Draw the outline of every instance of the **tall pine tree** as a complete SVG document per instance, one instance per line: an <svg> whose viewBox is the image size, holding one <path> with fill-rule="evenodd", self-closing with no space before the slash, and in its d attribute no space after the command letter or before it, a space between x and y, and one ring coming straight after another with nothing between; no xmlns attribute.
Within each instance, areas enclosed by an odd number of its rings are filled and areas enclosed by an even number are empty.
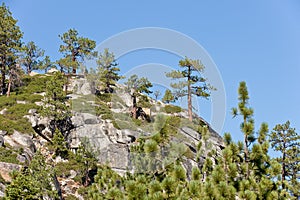
<svg viewBox="0 0 300 200"><path fill-rule="evenodd" d="M188 104L188 108L189 120L192 121L192 95L194 95L208 99L210 96L210 91L215 89L207 83L207 80L200 75L204 70L204 65L198 60L193 60L186 57L185 59L179 61L179 66L184 69L182 71L178 70L174 70L166 74L166 76L171 78L173 79L180 80L176 83L171 83L171 87L175 89L175 95L177 98L180 97L187 96ZM197 73L198 71L198 75L194 75Z"/></svg>

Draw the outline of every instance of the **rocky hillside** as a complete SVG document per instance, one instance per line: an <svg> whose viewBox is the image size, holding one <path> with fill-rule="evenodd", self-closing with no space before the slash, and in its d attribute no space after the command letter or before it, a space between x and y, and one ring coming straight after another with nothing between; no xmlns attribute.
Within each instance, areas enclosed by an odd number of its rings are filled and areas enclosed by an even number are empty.
<svg viewBox="0 0 300 200"><path fill-rule="evenodd" d="M150 139L161 142L159 146L164 146L164 150L158 149L153 151L160 160L152 170L156 172L162 169L179 158L183 160L183 166L186 171L188 180L191 176L193 166L203 166L208 153L218 154L224 146L223 141L219 134L215 132L205 120L198 116L194 116L194 121L190 122L187 118L187 111L177 106L165 104L160 101L155 101L146 95L139 103L141 110L148 118L131 119L130 113L132 102L131 97L122 84L117 86L114 94L93 94L90 83L84 78L74 77L70 81L67 105L71 110L72 116L67 128L67 133L64 137L68 147L75 155L79 148L82 140L86 140L93 147L98 163L109 167L122 176L128 172L147 172L143 165L139 165L137 161L146 156L144 153L136 150ZM71 195L83 200L83 195L79 194L78 189L85 185L76 179L79 173L72 160L63 158L59 156L55 156L50 144L53 144L53 133L51 129L51 120L41 115L44 105L43 101L47 81L50 77L38 75L34 77L29 77L24 80L24 86L14 93L9 99L1 96L0 109L0 155L0 198L4 196L5 187L11 182L11 173L14 169L18 171L29 164L37 151L41 152L45 157L47 162L52 164L56 169L57 179L64 198ZM167 138L161 140L160 135L164 131L168 133Z"/></svg>

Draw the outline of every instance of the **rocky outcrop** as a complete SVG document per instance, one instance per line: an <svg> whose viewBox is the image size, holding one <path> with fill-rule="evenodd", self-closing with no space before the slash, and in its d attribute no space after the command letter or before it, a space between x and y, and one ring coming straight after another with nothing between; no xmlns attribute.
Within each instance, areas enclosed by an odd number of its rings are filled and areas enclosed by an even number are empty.
<svg viewBox="0 0 300 200"><path fill-rule="evenodd" d="M20 170L22 166L17 164L8 163L4 162L0 162L0 174L3 178L5 181L10 182L11 180L11 178L9 174L13 171L15 170L18 171Z"/></svg>

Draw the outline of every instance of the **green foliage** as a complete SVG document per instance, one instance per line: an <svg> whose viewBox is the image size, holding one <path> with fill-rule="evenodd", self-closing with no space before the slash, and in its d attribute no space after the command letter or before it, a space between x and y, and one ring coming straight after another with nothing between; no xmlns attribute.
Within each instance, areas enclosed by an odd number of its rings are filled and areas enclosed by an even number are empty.
<svg viewBox="0 0 300 200"><path fill-rule="evenodd" d="M37 152L33 159L28 167L19 172L15 172L13 175L13 179L10 185L8 185L5 191L5 195L4 199L10 200L11 199L40 199L44 196L47 196L51 198L57 198L57 193L53 189L52 184L54 175L51 167L46 164L45 159L41 153Z"/></svg>
<svg viewBox="0 0 300 200"><path fill-rule="evenodd" d="M300 136L295 130L295 128L290 127L290 122L288 121L283 124L277 124L270 135L270 141L272 148L280 153L280 156L276 159L281 165L281 175L280 182L282 189L288 193L290 193L293 197L298 198L300 197L300 179L299 175L300 169L299 161L300 155Z"/></svg>
<svg viewBox="0 0 300 200"><path fill-rule="evenodd" d="M21 49L21 39L23 35L20 29L17 25L17 20L13 18L12 14L7 6L3 2L0 8L0 41L1 39L0 52L1 61L0 63L1 83L1 87L2 91L8 90L8 97L9 95L10 88L14 83L15 79L19 79L20 74L20 70L16 68L16 64L19 53ZM8 76L8 81L5 80ZM7 81L8 83L8 88L7 85Z"/></svg>
<svg viewBox="0 0 300 200"><path fill-rule="evenodd" d="M78 63L77 58L84 58L84 56L89 56L87 57L93 56L91 57L96 56L96 52L93 51L96 46L96 42L87 38L82 37L78 37L78 33L77 30L73 29L69 29L68 31L59 36L63 43L64 44L60 45L59 51L63 53L65 58L70 58L71 62L76 63L67 67L73 67L73 73L75 72L78 67Z"/></svg>
<svg viewBox="0 0 300 200"><path fill-rule="evenodd" d="M52 140L52 144L51 146L54 150L55 154L54 157L59 156L64 159L67 159L69 155L69 151L67 147L67 142L66 142L64 137L61 132L57 129L56 130Z"/></svg>
<svg viewBox="0 0 300 200"><path fill-rule="evenodd" d="M198 60L193 60L186 57L185 59L179 61L179 66L184 69L182 71L178 70L174 70L168 73L166 73L166 76L179 81L175 83L171 83L171 87L175 89L175 94L176 98L187 96L188 102L188 106L189 120L192 121L192 95L194 95L208 99L210 96L210 92L215 89L215 88L208 84L206 79L201 76L200 73L203 73L204 69L204 67L202 63ZM170 99L171 95L169 91L167 97L166 95L166 100L172 100ZM195 72L198 73L196 76Z"/></svg>
<svg viewBox="0 0 300 200"><path fill-rule="evenodd" d="M169 103L175 101L175 98L171 91L172 90L167 89L165 92L164 96L162 100L164 102Z"/></svg>
<svg viewBox="0 0 300 200"><path fill-rule="evenodd" d="M144 95L140 95L138 101L138 106L144 108L151 108L152 105L150 101L148 96Z"/></svg>
<svg viewBox="0 0 300 200"><path fill-rule="evenodd" d="M98 68L99 88L103 88L106 93L112 93L113 91L112 85L113 86L115 86L116 82L122 78L124 78L122 76L118 75L118 72L121 70L117 67L118 65L118 63L116 62L114 54L110 52L109 51L108 49L104 49L104 52L98 56L97 62Z"/></svg>
<svg viewBox="0 0 300 200"><path fill-rule="evenodd" d="M17 152L14 151L8 148L2 147L0 147L0 162L5 162L10 163L19 164L19 161L17 159L17 154L18 156Z"/></svg>
<svg viewBox="0 0 300 200"><path fill-rule="evenodd" d="M152 83L146 78L144 77L140 78L136 75L132 75L132 76L128 78L127 82L125 84L127 87L127 91L130 92L131 95L133 100L132 105L133 103L132 110L132 116L133 118L137 118L137 98L141 96L141 93L144 93L149 94L153 92L148 88L152 87ZM140 104L142 103L140 102L139 102Z"/></svg>
<svg viewBox="0 0 300 200"><path fill-rule="evenodd" d="M21 59L21 63L25 68L27 74L30 74L32 70L36 70L40 68L39 66L42 65L42 60L38 59L44 56L44 50L40 49L38 46L37 47L33 41L31 41L27 43L27 44L23 46Z"/></svg>
<svg viewBox="0 0 300 200"><path fill-rule="evenodd" d="M81 167L80 175L82 178L82 183L86 186L90 184L92 180L93 177L90 177L89 171L96 170L97 166L97 157L99 153L99 150L92 146L90 142L87 138L82 138L81 141L81 143L76 153L76 154L75 158L77 162L82 164L82 169Z"/></svg>
<svg viewBox="0 0 300 200"><path fill-rule="evenodd" d="M22 79L23 86L21 87L16 91L17 95L21 94L25 94L27 95L32 94L45 92L48 81L49 81L53 78L51 76L37 75L33 76L24 76Z"/></svg>
<svg viewBox="0 0 300 200"><path fill-rule="evenodd" d="M63 90L64 81L64 77L61 73L57 72L56 72L47 83L46 89L46 93L45 97L44 102L47 106L44 106L43 112L41 114L50 118L56 121L59 120L63 120L70 116L70 112L69 109L66 104L66 96Z"/></svg>
<svg viewBox="0 0 300 200"><path fill-rule="evenodd" d="M177 106L170 105L166 105L164 108L165 112L168 113L175 114L173 113L178 113L182 111L181 107Z"/></svg>
<svg viewBox="0 0 300 200"><path fill-rule="evenodd" d="M28 119L23 117L19 118L15 117L14 115L10 114L10 118L11 117L13 118L11 119L5 116L1 115L0 116L0 122L1 120L0 126L0 130L3 130L8 132L8 134L12 134L14 131L15 130L25 134L28 133L32 133L33 131L31 124L28 120Z"/></svg>

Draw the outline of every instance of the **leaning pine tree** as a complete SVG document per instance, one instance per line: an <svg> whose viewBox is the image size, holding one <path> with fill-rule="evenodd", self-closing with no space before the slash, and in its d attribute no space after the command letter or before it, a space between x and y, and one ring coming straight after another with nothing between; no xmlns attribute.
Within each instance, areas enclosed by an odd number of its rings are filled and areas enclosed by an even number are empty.
<svg viewBox="0 0 300 200"><path fill-rule="evenodd" d="M149 94L153 92L148 89L151 87L152 87L152 83L146 78L144 77L140 78L139 79L137 75L132 75L131 78L130 76L125 84L126 86L127 84L127 89L130 93L132 98L133 103L132 110L132 117L136 119L138 117L137 114L137 98L143 93Z"/></svg>
<svg viewBox="0 0 300 200"><path fill-rule="evenodd" d="M177 98L180 97L187 96L188 104L188 108L189 120L192 121L192 95L195 95L199 97L203 97L207 99L210 97L210 92L216 89L207 83L207 79L203 78L200 74L204 71L204 65L198 60L193 60L186 57L185 59L179 61L179 66L184 69L182 71L178 70L174 70L166 74L166 76L171 78L173 79L180 80L176 83L171 83L171 87L175 89L175 94ZM198 75L194 74L198 71Z"/></svg>

